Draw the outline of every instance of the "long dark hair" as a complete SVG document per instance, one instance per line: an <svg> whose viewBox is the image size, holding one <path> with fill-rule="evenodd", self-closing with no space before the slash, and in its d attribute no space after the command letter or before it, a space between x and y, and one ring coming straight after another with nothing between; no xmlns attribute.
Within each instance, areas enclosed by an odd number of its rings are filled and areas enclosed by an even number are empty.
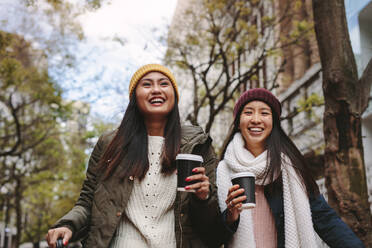
<svg viewBox="0 0 372 248"><path fill-rule="evenodd" d="M124 166L123 174L119 175L122 178L126 178L132 176L143 179L149 167L148 152L148 135L143 116L138 107L134 90L131 98L120 125L117 130L115 135L110 144L109 144L99 162L98 168L104 172L104 180L109 178L114 172L117 167L121 165ZM173 162L180 148L181 133L181 129L179 111L177 102L177 98L176 96L174 106L168 116L168 120L165 127L164 134L165 141L163 150L161 156L162 167L161 172L167 174L174 173L175 167Z"/></svg>
<svg viewBox="0 0 372 248"><path fill-rule="evenodd" d="M281 165L283 161L281 154L285 154L291 161L296 172L304 184L308 195L319 195L319 188L312 176L305 158L281 127L280 119L276 112L272 110L273 127L271 132L266 141L267 159L267 165L266 170L263 176L264 180L268 180L273 183L282 183L274 180L281 178ZM234 118L233 127L227 142L223 150L221 160L224 157L227 146L232 140L235 134L239 132L240 118L243 108L243 106Z"/></svg>

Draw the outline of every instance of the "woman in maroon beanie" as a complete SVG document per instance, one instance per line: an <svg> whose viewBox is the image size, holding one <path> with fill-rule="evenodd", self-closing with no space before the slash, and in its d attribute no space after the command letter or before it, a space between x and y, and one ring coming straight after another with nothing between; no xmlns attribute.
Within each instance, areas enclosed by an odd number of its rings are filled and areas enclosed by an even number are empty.
<svg viewBox="0 0 372 248"><path fill-rule="evenodd" d="M227 247L279 247L308 248L318 247L322 239L329 247L364 247L362 243L345 223L339 218L334 210L326 203L309 171L305 158L283 130L280 123L281 105L278 99L268 90L261 88L255 88L242 93L234 108L234 116L233 131L229 139L229 143L222 153L222 159L217 168L217 181L219 204L221 210L225 210L225 220L228 226L237 230L228 243ZM240 172L249 172L255 175L255 193L256 203L255 207L247 210L242 210L242 202L247 198L243 195L244 189L232 184L230 179Z"/></svg>

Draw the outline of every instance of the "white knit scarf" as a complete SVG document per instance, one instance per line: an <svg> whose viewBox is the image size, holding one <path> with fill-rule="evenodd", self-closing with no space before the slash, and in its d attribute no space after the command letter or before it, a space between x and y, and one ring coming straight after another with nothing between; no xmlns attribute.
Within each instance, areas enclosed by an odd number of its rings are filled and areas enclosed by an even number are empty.
<svg viewBox="0 0 372 248"><path fill-rule="evenodd" d="M314 230L311 215L309 200L304 186L297 174L291 165L289 158L283 155L282 172L283 187L285 236L285 247L290 248L312 248L317 247L319 237ZM240 133L236 133L233 139L228 146L224 158L220 163L217 169L217 181L219 201L219 205L222 210L226 209L226 205L225 201L228 188L232 185L230 179L233 174L248 171L254 173L256 177L256 184L262 185L268 184L267 180L263 183L262 175L265 171L267 163L267 150L255 158L244 146L244 141ZM255 248L253 225L251 210L243 210L240 217L239 227L232 240L229 247L239 248L244 247Z"/></svg>

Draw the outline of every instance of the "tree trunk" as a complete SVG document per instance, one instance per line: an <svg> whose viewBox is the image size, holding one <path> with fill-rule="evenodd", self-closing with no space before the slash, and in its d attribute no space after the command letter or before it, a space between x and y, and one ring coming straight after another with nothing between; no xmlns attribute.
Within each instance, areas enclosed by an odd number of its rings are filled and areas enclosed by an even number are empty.
<svg viewBox="0 0 372 248"><path fill-rule="evenodd" d="M313 6L315 27L323 73L323 90L325 102L324 120L323 118L325 145L325 175L328 194L328 200L331 205L364 243L368 247L372 247L372 235L370 205L369 207L361 131L361 116L368 104L369 91L371 82L365 85L358 80L357 69L349 37L346 20L344 0L313 0Z"/></svg>
<svg viewBox="0 0 372 248"><path fill-rule="evenodd" d="M15 202L16 216L16 220L17 234L15 240L15 247L19 247L21 241L22 229L22 208L21 204L22 196L22 183L20 178L18 176L16 180L15 195Z"/></svg>

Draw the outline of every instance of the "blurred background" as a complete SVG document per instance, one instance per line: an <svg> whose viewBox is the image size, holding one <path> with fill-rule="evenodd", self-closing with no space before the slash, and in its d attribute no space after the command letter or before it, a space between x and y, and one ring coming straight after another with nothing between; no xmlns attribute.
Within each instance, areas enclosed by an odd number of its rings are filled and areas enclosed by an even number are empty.
<svg viewBox="0 0 372 248"><path fill-rule="evenodd" d="M372 73L372 30L369 26L372 22L372 0L332 0L325 6L314 8L316 0L161 0L157 1L143 0L132 1L126 0L0 0L0 248L21 247L47 247L44 238L49 227L72 207L78 196L91 150L101 134L118 126L127 105L129 79L139 66L149 63L160 63L169 66L174 73L180 88L180 112L183 123L202 126L212 137L217 155L224 147L232 121L232 111L235 101L243 91L253 87L263 87L273 91L283 105L282 126L308 160L322 192L331 204L368 247L372 247L371 211L372 207L372 154L372 118L371 95ZM340 22L335 25L328 21L327 15ZM80 247L78 243L70 245Z"/></svg>

